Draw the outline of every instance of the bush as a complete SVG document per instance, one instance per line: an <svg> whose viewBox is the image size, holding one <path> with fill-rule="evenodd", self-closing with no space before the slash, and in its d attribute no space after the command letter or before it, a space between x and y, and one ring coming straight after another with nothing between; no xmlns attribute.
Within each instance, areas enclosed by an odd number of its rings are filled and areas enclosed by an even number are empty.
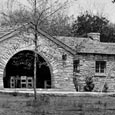
<svg viewBox="0 0 115 115"><path fill-rule="evenodd" d="M85 81L86 83L86 85L84 87L84 91L89 91L90 92L94 89L94 85L92 77L87 77Z"/></svg>
<svg viewBox="0 0 115 115"><path fill-rule="evenodd" d="M108 91L108 87L107 83L105 83L103 88L102 92L107 92Z"/></svg>
<svg viewBox="0 0 115 115"><path fill-rule="evenodd" d="M13 96L17 96L19 94L17 92L13 92L11 93Z"/></svg>
<svg viewBox="0 0 115 115"><path fill-rule="evenodd" d="M73 81L76 91L78 91L78 82L75 76L73 79Z"/></svg>

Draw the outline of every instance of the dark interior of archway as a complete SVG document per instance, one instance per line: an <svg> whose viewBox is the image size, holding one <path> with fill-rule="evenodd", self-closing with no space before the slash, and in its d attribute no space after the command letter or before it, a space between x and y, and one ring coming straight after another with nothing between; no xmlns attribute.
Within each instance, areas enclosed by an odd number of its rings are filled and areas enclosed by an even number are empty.
<svg viewBox="0 0 115 115"><path fill-rule="evenodd" d="M3 78L4 84L4 88L10 88L11 86L11 80L10 82L11 76L14 76L16 78L18 76L20 80L21 76L26 76L27 78L30 77L33 79L34 73L34 52L32 51L22 51L18 53L13 56L9 61L6 66L5 70L4 79ZM51 77L50 70L45 60L39 55L37 55L37 71L36 82L36 86L37 88L51 88ZM20 83L19 81L18 84L15 80L16 84L15 82L15 88L21 88ZM47 87L46 86L46 81L47 83Z"/></svg>

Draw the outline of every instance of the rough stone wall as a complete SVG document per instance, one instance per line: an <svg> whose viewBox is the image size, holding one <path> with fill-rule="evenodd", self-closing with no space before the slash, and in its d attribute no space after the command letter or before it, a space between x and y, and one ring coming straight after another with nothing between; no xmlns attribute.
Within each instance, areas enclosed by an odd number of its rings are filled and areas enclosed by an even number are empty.
<svg viewBox="0 0 115 115"><path fill-rule="evenodd" d="M55 88L67 90L74 90L73 77L73 56L71 55L63 49L59 47L59 46L55 44L51 41L46 38L42 37L39 37L38 42L38 54L42 56L45 59L49 66L51 74L52 80L52 87ZM27 50L34 50L34 44L32 40L33 36L29 35L28 37L18 36L18 37L16 36L7 40L4 41L0 43L0 77L0 88L3 88L3 77L5 73L4 74L4 70L5 68L7 63L13 55L20 51ZM67 54L67 59L63 64L62 57L63 52Z"/></svg>
<svg viewBox="0 0 115 115"><path fill-rule="evenodd" d="M85 81L86 77L91 76L89 77L93 76L93 80L95 85L95 87L93 91L101 91L103 86L105 82L106 81L107 81L108 89L109 87L108 91L114 91L115 89L115 56L113 55L109 55L93 54L80 54L82 55L77 55L76 58L77 60L79 57L80 61L80 73L75 73L78 74L78 81L80 88L81 91L83 91L83 88L85 84ZM95 62L97 61L106 61L106 71L104 75L99 74L97 75L95 71Z"/></svg>

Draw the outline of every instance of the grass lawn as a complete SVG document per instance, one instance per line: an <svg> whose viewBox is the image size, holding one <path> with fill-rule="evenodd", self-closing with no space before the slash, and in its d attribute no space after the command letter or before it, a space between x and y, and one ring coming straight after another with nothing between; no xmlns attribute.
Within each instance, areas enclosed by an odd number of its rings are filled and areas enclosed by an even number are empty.
<svg viewBox="0 0 115 115"><path fill-rule="evenodd" d="M71 96L65 95L45 94L41 94L37 95L37 99L35 102L33 96L25 95L19 95L15 96L12 94L5 94L1 93L0 96L0 115L115 115L115 97L113 96L107 96L84 95L74 96L76 95Z"/></svg>
<svg viewBox="0 0 115 115"><path fill-rule="evenodd" d="M11 94L0 94L0 115L30 115L32 114L28 112L29 110L29 106L28 108L27 103L31 101L33 97L18 96L14 96Z"/></svg>

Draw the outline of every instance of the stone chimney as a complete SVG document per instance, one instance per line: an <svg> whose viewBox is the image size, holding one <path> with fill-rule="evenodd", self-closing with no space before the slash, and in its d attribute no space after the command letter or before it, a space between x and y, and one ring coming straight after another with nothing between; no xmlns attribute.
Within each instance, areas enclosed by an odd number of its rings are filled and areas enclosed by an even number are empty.
<svg viewBox="0 0 115 115"><path fill-rule="evenodd" d="M89 38L90 38L95 41L98 41L99 43L100 39L100 33L90 32L92 33L89 33L87 34Z"/></svg>

